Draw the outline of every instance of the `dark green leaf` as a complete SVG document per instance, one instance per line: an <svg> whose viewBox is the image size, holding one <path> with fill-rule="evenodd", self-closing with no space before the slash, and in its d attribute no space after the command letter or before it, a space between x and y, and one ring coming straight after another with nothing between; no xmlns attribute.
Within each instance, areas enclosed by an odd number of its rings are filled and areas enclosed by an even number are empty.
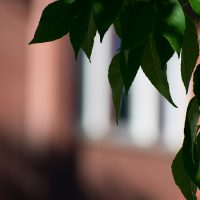
<svg viewBox="0 0 200 200"><path fill-rule="evenodd" d="M197 165L195 162L195 158L194 153L196 137L197 126L199 117L199 110L197 100L197 98L193 97L188 106L186 115L184 133L183 152L183 161L185 168L186 171L194 183L199 187L200 185L198 181L196 179L196 174L198 170Z"/></svg>
<svg viewBox="0 0 200 200"><path fill-rule="evenodd" d="M195 94L197 99L198 99L198 103L200 107L200 63L196 68L194 73L193 80L194 84L193 88L194 94Z"/></svg>
<svg viewBox="0 0 200 200"><path fill-rule="evenodd" d="M66 4L67 5L71 5L75 3L77 1L75 0L58 0Z"/></svg>
<svg viewBox="0 0 200 200"><path fill-rule="evenodd" d="M199 54L199 50L198 37L195 25L194 24L189 18L186 18L186 28L184 36L183 47L182 47L181 66L181 71L182 79L186 89L186 91L188 91L190 79L191 79L191 76L196 64Z"/></svg>
<svg viewBox="0 0 200 200"><path fill-rule="evenodd" d="M159 8L158 10L159 15L158 17L160 29L164 37L168 40L175 51L179 54L182 46L183 39L185 28L185 18L184 13L181 6L178 1L179 0L168 0L166 1L159 1L159 5L158 3Z"/></svg>
<svg viewBox="0 0 200 200"><path fill-rule="evenodd" d="M198 135L195 142L195 147L194 151L195 159L195 163L197 170L195 178L198 183L200 183L200 139L199 130L200 126L198 124L197 129L197 131Z"/></svg>
<svg viewBox="0 0 200 200"><path fill-rule="evenodd" d="M120 37L121 39L121 26L119 18L118 18L114 21L114 25L115 31L119 38Z"/></svg>
<svg viewBox="0 0 200 200"><path fill-rule="evenodd" d="M189 1L191 5L191 6L196 13L200 16L200 1L198 0L189 0Z"/></svg>
<svg viewBox="0 0 200 200"><path fill-rule="evenodd" d="M149 3L141 2L134 5L130 5L124 8L123 11L120 16L121 29L122 47L123 49L127 49L134 48L143 44L153 30L155 25L156 17L155 13L152 7Z"/></svg>
<svg viewBox="0 0 200 200"><path fill-rule="evenodd" d="M170 94L168 82L167 81L166 70L162 70L161 66L161 62L158 55L153 37L153 35L151 35L147 41L145 49L144 54L142 61L142 68L144 72L148 78L151 82L156 88L172 105L176 107L176 106L173 101Z"/></svg>
<svg viewBox="0 0 200 200"><path fill-rule="evenodd" d="M156 47L161 63L161 68L164 69L166 65L166 64L173 55L174 54L174 50L173 49L169 43L168 40L165 39L165 37L163 37L159 30L155 30L157 31L154 34L154 38Z"/></svg>
<svg viewBox="0 0 200 200"><path fill-rule="evenodd" d="M76 57L77 57L79 51L87 34L88 30L89 22L91 11L91 5L90 0L76 0L74 4L73 5L73 12L71 12L70 29L70 38Z"/></svg>
<svg viewBox="0 0 200 200"><path fill-rule="evenodd" d="M100 35L100 39L101 41L103 40L103 36L119 14L122 8L123 4L123 0L93 0L93 11L95 23L98 31Z"/></svg>
<svg viewBox="0 0 200 200"><path fill-rule="evenodd" d="M123 59L123 63L121 63L121 70L124 84L125 90L126 95L128 95L128 91L131 85L134 80L138 70L141 64L142 59L144 50L144 45L138 47L134 49L132 49L127 51L128 55L127 56L127 62L125 58L121 58Z"/></svg>
<svg viewBox="0 0 200 200"><path fill-rule="evenodd" d="M125 86L127 82L127 66L128 54L128 50L121 50L120 53L120 68L121 76L123 81L123 85Z"/></svg>
<svg viewBox="0 0 200 200"><path fill-rule="evenodd" d="M46 7L42 13L42 15L39 24L35 33L34 37L30 43L30 44L35 43L47 42L55 40L60 38L67 34L69 31L69 17L71 10L71 6L61 1L57 1L50 4Z"/></svg>
<svg viewBox="0 0 200 200"><path fill-rule="evenodd" d="M120 53L119 53L114 56L110 65L109 68L108 76L110 85L112 89L112 97L115 109L116 115L116 120L118 124L118 118L121 104L121 100L123 87L123 81L121 76L120 65Z"/></svg>
<svg viewBox="0 0 200 200"><path fill-rule="evenodd" d="M93 47L95 35L96 35L96 28L94 24L93 17L91 16L89 24L88 32L86 36L84 42L83 40L82 48L85 53L87 56L90 61L90 59Z"/></svg>
<svg viewBox="0 0 200 200"><path fill-rule="evenodd" d="M188 200L197 200L196 194L197 188L195 184L192 181L185 170L183 162L183 152L182 147L181 149L177 154L174 160L173 159L172 167L172 171L174 179L176 184L180 189L182 193L185 197Z"/></svg>

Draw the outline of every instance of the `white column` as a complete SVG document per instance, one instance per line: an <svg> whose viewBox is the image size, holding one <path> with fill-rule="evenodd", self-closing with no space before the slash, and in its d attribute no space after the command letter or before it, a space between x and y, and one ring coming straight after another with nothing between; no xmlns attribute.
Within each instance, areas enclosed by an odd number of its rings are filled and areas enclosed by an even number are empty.
<svg viewBox="0 0 200 200"><path fill-rule="evenodd" d="M142 70L140 68L135 79L133 83L133 87L130 91L130 96L129 123L129 129L130 133L133 143L140 147L145 148L151 146L156 143L159 137L159 95L157 91L144 74Z"/></svg>
<svg viewBox="0 0 200 200"><path fill-rule="evenodd" d="M111 31L108 31L105 36L101 45L100 38L98 34L96 35L94 44L93 51L91 58L91 64L88 60L84 54L83 59L83 95L82 118L82 127L85 134L88 138L93 139L98 139L104 137L107 132L109 131L111 123L110 116L110 87L108 81L108 67L110 63L111 59L112 45L112 36Z"/></svg>
<svg viewBox="0 0 200 200"><path fill-rule="evenodd" d="M173 54L175 55L172 57L168 63L168 71L167 69L168 77L168 82L169 80L171 94L174 101L178 108L175 108L166 101L164 101L164 111L163 136L164 143L170 152L176 152L180 147L183 141L183 135L185 116L188 100L181 77L180 66L180 58L179 60L177 54Z"/></svg>

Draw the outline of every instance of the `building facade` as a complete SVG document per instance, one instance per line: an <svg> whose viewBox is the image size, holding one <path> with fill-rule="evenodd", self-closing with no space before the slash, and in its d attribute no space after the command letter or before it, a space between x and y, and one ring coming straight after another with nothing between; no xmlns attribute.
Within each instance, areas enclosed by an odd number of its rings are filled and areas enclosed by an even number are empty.
<svg viewBox="0 0 200 200"><path fill-rule="evenodd" d="M94 193L99 194L104 199L121 199L125 200L142 198L147 200L154 199L166 200L173 199L183 199L172 178L170 165L175 154L182 142L184 117L189 96L185 96L178 65L180 61L175 55L168 64L168 76L171 82L178 79L171 88L172 95L179 108L178 110L173 108L158 94L148 81L140 69L130 93L128 100L123 102L124 105L119 127L115 125L111 96L111 91L107 79L107 68L114 53L117 40L112 29L108 32L102 44L99 43L99 39L97 34L91 64L81 52L77 63L68 36L51 43L28 45L37 26L42 11L46 5L53 1L47 0L14 0L0 0L0 25L1 29L0 36L0 126L1 138L11 144L12 148L21 146L28 150L39 153L47 152L52 148L61 154L69 150L76 137L79 142L78 165L79 182L81 186L91 198L95 199ZM24 179L23 175L19 179Z"/></svg>

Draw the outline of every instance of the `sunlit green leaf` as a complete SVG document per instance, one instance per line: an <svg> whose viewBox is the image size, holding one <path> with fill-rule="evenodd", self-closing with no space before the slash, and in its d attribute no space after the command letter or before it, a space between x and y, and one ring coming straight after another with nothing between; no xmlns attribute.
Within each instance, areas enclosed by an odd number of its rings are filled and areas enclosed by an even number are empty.
<svg viewBox="0 0 200 200"><path fill-rule="evenodd" d="M185 170L183 162L183 152L182 147L181 149L177 154L174 160L173 159L172 167L172 171L174 179L176 184L180 189L182 193L185 197L188 200L197 200L196 194L197 188L197 187L192 181Z"/></svg>
<svg viewBox="0 0 200 200"><path fill-rule="evenodd" d="M148 78L155 87L171 104L176 107L176 106L173 101L170 94L168 82L167 81L166 70L162 70L161 66L161 62L159 58L158 52L157 52L153 36L152 34L147 41L146 47L145 48L144 55L142 61L142 68L144 72Z"/></svg>
<svg viewBox="0 0 200 200"><path fill-rule="evenodd" d="M152 6L148 3L144 2L141 2L134 5L130 5L124 8L123 11L120 16L121 29L122 47L123 49L127 49L134 48L143 44L153 30L155 25L156 20L156 16Z"/></svg>
<svg viewBox="0 0 200 200"><path fill-rule="evenodd" d="M181 58L181 71L182 79L186 89L186 91L188 91L190 79L191 79L191 76L196 64L199 54L199 50L198 37L195 25L193 23L189 18L186 18L186 27L183 44Z"/></svg>
<svg viewBox="0 0 200 200"><path fill-rule="evenodd" d="M71 12L71 6L61 1L57 1L48 5L44 10L40 19L39 24L36 30L34 37L30 43L30 44L35 43L47 42L55 40L60 38L67 34L69 32L69 28L70 18L69 16Z"/></svg>
<svg viewBox="0 0 200 200"><path fill-rule="evenodd" d="M190 3L194 11L200 16L200 1L198 0L189 0Z"/></svg>
<svg viewBox="0 0 200 200"><path fill-rule="evenodd" d="M157 1L159 2L158 4L159 8L158 11L159 15L158 17L160 29L164 37L168 40L175 51L179 54L182 45L185 28L185 18L184 13L181 6L178 1L179 0L169 0L165 1Z"/></svg>
<svg viewBox="0 0 200 200"><path fill-rule="evenodd" d="M120 65L120 53L119 53L114 56L110 65L109 68L108 76L110 85L112 89L112 97L115 109L116 115L116 120L118 124L118 119L121 103L122 94L123 86L123 81L121 76Z"/></svg>
<svg viewBox="0 0 200 200"><path fill-rule="evenodd" d="M93 11L95 23L98 31L100 35L100 40L102 41L105 33L114 21L119 14L122 8L123 2L123 0L93 0Z"/></svg>

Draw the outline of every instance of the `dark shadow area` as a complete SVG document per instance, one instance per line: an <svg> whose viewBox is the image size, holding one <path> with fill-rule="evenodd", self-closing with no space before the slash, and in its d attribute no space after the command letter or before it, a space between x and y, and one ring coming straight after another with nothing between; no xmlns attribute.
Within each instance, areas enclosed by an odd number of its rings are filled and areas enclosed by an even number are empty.
<svg viewBox="0 0 200 200"><path fill-rule="evenodd" d="M104 190L94 190L90 181L88 183L87 177L81 180L80 174L80 170L82 167L78 161L81 159L83 148L81 151L81 144L76 144L72 145L71 149L66 152L59 153L53 148L46 153L40 155L37 153L30 152L18 144L11 144L8 139L1 137L0 140L0 199L3 200L108 200L112 199L127 200L131 199L134 200L153 200L152 198L148 197L140 191L133 188L132 190L132 194L123 193L123 188L120 188L122 183L117 183L108 176L106 178L106 184L103 185ZM96 183L98 189L99 183Z"/></svg>

